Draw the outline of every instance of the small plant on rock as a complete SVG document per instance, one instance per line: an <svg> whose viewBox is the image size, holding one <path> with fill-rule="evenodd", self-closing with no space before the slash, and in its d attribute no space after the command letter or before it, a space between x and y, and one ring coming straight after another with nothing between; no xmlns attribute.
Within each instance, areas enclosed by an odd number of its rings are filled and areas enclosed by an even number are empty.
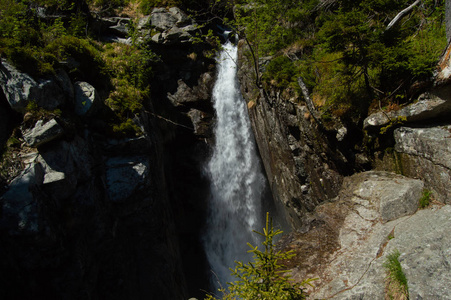
<svg viewBox="0 0 451 300"><path fill-rule="evenodd" d="M419 201L419 208L422 209L426 208L430 204L431 196L432 192L430 190L425 189L423 192L422 196Z"/></svg>
<svg viewBox="0 0 451 300"><path fill-rule="evenodd" d="M398 250L396 250L388 255L384 264L383 265L386 270L386 285L385 287L386 299L406 300L409 299L408 286L407 279L400 263L399 258L400 254Z"/></svg>

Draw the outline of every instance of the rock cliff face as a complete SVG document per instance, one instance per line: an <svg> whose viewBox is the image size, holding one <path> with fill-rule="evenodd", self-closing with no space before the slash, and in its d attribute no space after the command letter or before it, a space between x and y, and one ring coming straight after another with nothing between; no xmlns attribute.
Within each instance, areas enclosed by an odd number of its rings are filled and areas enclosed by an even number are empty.
<svg viewBox="0 0 451 300"><path fill-rule="evenodd" d="M0 252L1 278L0 288L3 296L11 299L61 299L186 299L191 292L187 288L187 281L196 290L201 288L208 289L198 234L202 225L205 205L202 201L207 185L201 174L201 161L208 153L206 141L211 138L210 124L212 116L210 93L214 77L214 62L203 55L209 46L191 44L192 33L197 30L193 21L177 8L158 9L140 21L141 42L147 44L162 59L156 66L156 77L151 84L152 96L134 120L144 133L140 137L118 139L107 134L102 116L109 113L103 102L104 92L87 82L72 82L63 67L51 78L36 80L18 71L4 59L0 67L0 97L1 145L9 144L3 159L1 198L0 237L2 245ZM108 40L128 42L124 37L126 18L103 20L103 27L109 35ZM39 108L48 110L59 109L64 113L25 112L31 99ZM151 36L151 28L158 30L159 37Z"/></svg>
<svg viewBox="0 0 451 300"><path fill-rule="evenodd" d="M11 171L6 192L2 196L1 240L4 246L1 251L3 296L11 299L26 298L32 295L37 298L97 298L101 296L113 299L137 298L157 296L164 299L181 299L185 293L178 243L164 175L162 146L155 121L143 112L138 118L145 134L139 138L119 140L107 138L102 131L92 126L92 120L97 117L94 113L82 117L79 124L63 117L49 116L44 119L23 121L22 127L23 144L11 149L6 158L21 163L16 177ZM169 289L164 287L169 283L174 286Z"/></svg>
<svg viewBox="0 0 451 300"><path fill-rule="evenodd" d="M325 299L382 299L386 296L385 291L386 273L383 265L388 255L396 250L401 253L400 261L408 280L410 299L442 299L448 297L449 291L443 284L451 279L449 253L449 235L443 226L451 216L449 207L450 195L447 187L451 184L449 145L450 133L450 47L446 50L439 64L433 87L412 104L397 111L375 113L365 119L359 131L365 134L353 137L367 142L367 153L355 149L349 139L353 132L339 128L329 130L317 122L309 107L301 101L284 97L284 93L273 90L266 90L256 85L252 67L246 54L248 50L242 45L240 58L242 90L247 102L257 141L274 196L285 210L295 231L285 236L279 244L280 249L294 250L296 255L288 264L295 280L299 282L307 278L318 278L310 289L311 298ZM418 210L420 199L431 194L431 204L424 210ZM373 169L378 171L358 172L366 169Z"/></svg>
<svg viewBox="0 0 451 300"><path fill-rule="evenodd" d="M294 229L307 228L310 221L310 215L320 203L337 195L342 180L342 176L347 173L346 169L350 168L344 155L335 145L330 143L326 132L319 130L306 105L299 102L295 99L286 99L277 91L266 91L256 85L253 67L246 54L248 50L244 43L240 43L239 71L242 93L248 104L249 113L258 146L274 198L278 208Z"/></svg>

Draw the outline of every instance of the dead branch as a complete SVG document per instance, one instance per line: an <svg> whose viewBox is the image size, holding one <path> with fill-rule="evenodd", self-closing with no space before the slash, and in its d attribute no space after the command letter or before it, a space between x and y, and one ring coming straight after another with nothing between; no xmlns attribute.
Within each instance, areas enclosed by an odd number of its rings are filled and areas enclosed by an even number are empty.
<svg viewBox="0 0 451 300"><path fill-rule="evenodd" d="M308 89L303 80L301 77L298 77L297 79L299 87L300 87L305 101L307 105L307 107L310 112L310 113L317 123L322 127L323 125L321 121L320 117L317 111L311 98L310 98Z"/></svg>
<svg viewBox="0 0 451 300"><path fill-rule="evenodd" d="M390 30L393 26L407 14L411 12L415 6L419 4L420 2L420 0L416 0L415 2L397 14L393 20L389 23L385 30L386 31Z"/></svg>

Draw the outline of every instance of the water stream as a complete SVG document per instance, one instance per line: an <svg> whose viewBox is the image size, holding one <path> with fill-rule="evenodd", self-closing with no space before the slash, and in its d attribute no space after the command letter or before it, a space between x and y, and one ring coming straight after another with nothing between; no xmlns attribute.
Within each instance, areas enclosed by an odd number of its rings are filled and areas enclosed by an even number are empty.
<svg viewBox="0 0 451 300"><path fill-rule="evenodd" d="M262 198L265 187L265 178L261 170L260 163L247 111L246 103L241 96L237 76L237 47L228 41L218 58L218 75L213 92L213 100L217 118L215 128L216 140L211 159L205 167L211 181L211 196L206 231L204 237L204 244L210 266L212 270L212 282L216 288L221 286L226 287L226 283L235 280L230 274L230 267L234 268L236 260L247 262L252 260L252 256L247 253L249 249L247 242L255 245L259 245L258 236L251 230L261 230L263 226L262 221Z"/></svg>

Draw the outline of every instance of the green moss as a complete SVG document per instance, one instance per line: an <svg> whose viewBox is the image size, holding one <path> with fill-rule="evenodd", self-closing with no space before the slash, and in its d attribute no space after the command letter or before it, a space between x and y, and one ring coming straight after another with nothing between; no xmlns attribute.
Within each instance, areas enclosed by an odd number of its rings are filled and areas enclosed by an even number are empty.
<svg viewBox="0 0 451 300"><path fill-rule="evenodd" d="M402 154L395 151L393 151L394 164L394 168L395 172L399 174L404 175L404 171L403 162Z"/></svg>
<svg viewBox="0 0 451 300"><path fill-rule="evenodd" d="M389 130L393 130L396 127L403 124L403 123L407 121L407 118L404 116L399 116L395 118L390 120L389 124L385 126L380 129L380 133L381 135L386 134Z"/></svg>

